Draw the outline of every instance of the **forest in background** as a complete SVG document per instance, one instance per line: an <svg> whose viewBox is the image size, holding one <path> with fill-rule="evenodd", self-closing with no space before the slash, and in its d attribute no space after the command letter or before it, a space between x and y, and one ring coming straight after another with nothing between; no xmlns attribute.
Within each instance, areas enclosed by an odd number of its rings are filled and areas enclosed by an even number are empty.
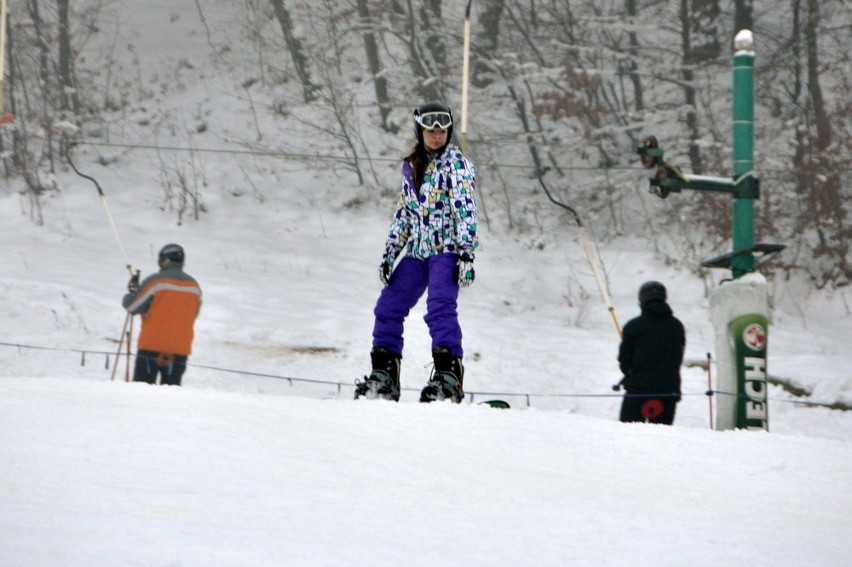
<svg viewBox="0 0 852 567"><path fill-rule="evenodd" d="M9 0L4 105L15 121L0 127L0 167L9 187L26 195L33 222L41 222L40 207L46 193L62 191L56 176L72 143L103 144L104 159L119 159L121 144L141 143L116 124L132 120L158 143L165 201L181 218L200 214L197 180L207 175L203 149L217 145L254 153L248 166L237 151L231 157L250 179L292 162L336 176L339 187L360 188L325 204L328 208L383 204L396 190L396 165L415 104L427 100L445 100L454 108L459 128L465 7L470 6L471 35L468 152L478 166L483 219L491 229L512 231L536 246L546 246L567 218L542 195L543 182L557 199L577 207L599 241L643 238L664 257L701 273L700 260L729 251L731 229L730 196L686 191L659 203L648 195L647 171L640 167L635 148L646 135L656 135L669 161L694 174L731 176L731 44L738 29L752 29L755 36L755 164L762 184L755 210L756 241L785 243L788 249L766 265L769 278L805 272L817 288L846 286L852 277L849 246L852 241L852 99L850 92L852 9L845 0L483 0L469 2L430 0L317 0L309 2L209 0L234 4L235 21L214 21L205 14L205 2L193 0L199 29L210 47L210 63L229 79L256 127L238 138L217 130L208 101L199 101L192 117L163 112L142 120L133 117L194 80L198 66L176 54L171 69L125 68L111 52L135 49L123 28L129 19L122 1ZM299 136L270 136L262 123Z"/></svg>

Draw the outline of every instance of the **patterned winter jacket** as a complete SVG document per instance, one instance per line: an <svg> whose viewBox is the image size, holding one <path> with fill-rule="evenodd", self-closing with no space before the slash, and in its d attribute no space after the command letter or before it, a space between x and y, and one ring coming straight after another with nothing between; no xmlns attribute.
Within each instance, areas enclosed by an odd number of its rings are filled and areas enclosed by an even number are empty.
<svg viewBox="0 0 852 567"><path fill-rule="evenodd" d="M194 323L201 306L201 290L197 281L183 271L179 265L172 264L144 279L137 292L125 294L122 304L129 313L142 315L142 327L138 341L138 349L181 355L190 355L194 334Z"/></svg>
<svg viewBox="0 0 852 567"><path fill-rule="evenodd" d="M457 146L449 144L443 153L434 157L425 170L421 187L415 187L411 163L406 159L402 165L402 189L396 212L387 238L386 253L394 258L405 248L408 256L423 259L442 253L473 253L478 246L475 194L475 168L472 162L466 159Z"/></svg>

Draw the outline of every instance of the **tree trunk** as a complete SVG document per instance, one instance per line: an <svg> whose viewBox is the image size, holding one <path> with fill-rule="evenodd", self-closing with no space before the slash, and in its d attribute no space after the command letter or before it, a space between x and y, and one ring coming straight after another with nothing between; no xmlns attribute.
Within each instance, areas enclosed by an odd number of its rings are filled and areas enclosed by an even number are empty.
<svg viewBox="0 0 852 567"><path fill-rule="evenodd" d="M747 29L752 30L754 29L753 8L753 0L735 0L735 27L734 32L735 34L741 30Z"/></svg>
<svg viewBox="0 0 852 567"><path fill-rule="evenodd" d="M59 30L59 52L58 56L59 70L59 80L61 87L61 108L64 110L73 110L75 114L79 111L78 98L75 92L75 83L72 70L73 58L69 28L69 0L57 0Z"/></svg>
<svg viewBox="0 0 852 567"><path fill-rule="evenodd" d="M791 33L790 43L793 54L793 80L789 95L796 108L802 107L803 87L801 76L802 72L801 65L801 0L792 0L793 19ZM796 141L794 153L794 172L798 180L797 185L800 191L805 191L809 184L810 175L807 170L806 159L806 131L802 128L795 128ZM799 115L799 119L805 118Z"/></svg>
<svg viewBox="0 0 852 567"><path fill-rule="evenodd" d="M691 35L692 25L689 8L689 0L681 0L681 10L680 15L681 23L682 59L685 103L687 107L687 111L685 120L690 142L688 152L692 171L697 174L703 174L703 167L700 150L696 140L700 137L696 98L696 91L694 83L694 74L691 68L692 39Z"/></svg>
<svg viewBox="0 0 852 567"><path fill-rule="evenodd" d="M315 100L315 91L317 87L312 83L310 72L309 60L303 51L300 40L296 36L293 29L293 25L288 11L284 5L284 0L271 0L275 15L281 28L285 41L292 58L295 69L303 88L303 99L305 103L309 103Z"/></svg>
<svg viewBox="0 0 852 567"><path fill-rule="evenodd" d="M826 111L824 99L819 81L818 38L818 27L820 19L819 0L808 0L808 15L805 28L805 38L807 49L807 68L809 97L813 107L817 136L817 149L821 151L827 148L832 142L832 133L830 121Z"/></svg>
<svg viewBox="0 0 852 567"><path fill-rule="evenodd" d="M419 30L425 33L426 38L425 45L435 64L436 68L432 73L436 73L443 70L447 60L447 48L445 40L446 34L445 25L447 24L443 21L441 7L442 0L423 0L423 5L420 12L421 13Z"/></svg>
<svg viewBox="0 0 852 567"><path fill-rule="evenodd" d="M419 89L421 100L438 100L442 98L441 94L440 81L435 79L441 76L425 62L417 39L421 28L420 20L416 15L416 10L412 4L412 0L407 1L407 10L405 14L404 35L407 41L409 65L414 76L422 80Z"/></svg>
<svg viewBox="0 0 852 567"><path fill-rule="evenodd" d="M501 21L504 8L504 0L493 0L486 4L485 8L479 13L476 29L482 30L477 34L475 51L485 56L477 59L472 66L472 76L471 81L473 85L479 88L483 88L489 85L496 79L493 68L488 62L488 58L498 51Z"/></svg>
<svg viewBox="0 0 852 567"><path fill-rule="evenodd" d="M357 0L358 14L366 30L363 34L364 46L371 74L373 80L377 103L379 108L382 128L388 132L395 133L399 128L394 125L389 125L388 118L391 110L390 101L388 96L387 79L382 73L382 66L374 34L370 29L372 21L367 0Z"/></svg>
<svg viewBox="0 0 852 567"><path fill-rule="evenodd" d="M29 0L29 11L31 19L33 23L37 46L38 46L39 74L43 89L48 90L49 80L49 57L48 48L42 32L42 22L38 0Z"/></svg>
<svg viewBox="0 0 852 567"><path fill-rule="evenodd" d="M640 77L638 73L637 57L639 52L638 37L636 31L632 31L628 33L630 50L629 53L628 74L633 86L634 98L634 110L639 111L644 110L644 103L643 90ZM632 20L637 16L636 4L636 0L626 0L626 12L628 17Z"/></svg>

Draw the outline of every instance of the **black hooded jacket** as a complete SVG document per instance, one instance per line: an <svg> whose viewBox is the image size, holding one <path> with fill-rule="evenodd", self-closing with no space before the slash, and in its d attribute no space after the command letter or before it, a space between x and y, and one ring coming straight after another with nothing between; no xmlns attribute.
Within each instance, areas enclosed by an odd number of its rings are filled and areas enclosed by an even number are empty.
<svg viewBox="0 0 852 567"><path fill-rule="evenodd" d="M623 336L619 351L618 361L624 377L622 384L627 392L633 394L681 394L680 366L682 364L686 341L684 328L681 322L676 318L668 304L662 300L656 299L641 305L642 315L629 321L623 329Z"/></svg>

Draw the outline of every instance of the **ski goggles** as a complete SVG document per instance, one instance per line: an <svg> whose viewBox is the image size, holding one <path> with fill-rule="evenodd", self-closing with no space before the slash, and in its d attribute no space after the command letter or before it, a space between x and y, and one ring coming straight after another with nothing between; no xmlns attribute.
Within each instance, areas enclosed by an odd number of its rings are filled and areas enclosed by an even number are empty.
<svg viewBox="0 0 852 567"><path fill-rule="evenodd" d="M436 128L447 129L453 124L452 117L448 112L438 111L433 111L415 115L415 121L425 129L432 130Z"/></svg>

